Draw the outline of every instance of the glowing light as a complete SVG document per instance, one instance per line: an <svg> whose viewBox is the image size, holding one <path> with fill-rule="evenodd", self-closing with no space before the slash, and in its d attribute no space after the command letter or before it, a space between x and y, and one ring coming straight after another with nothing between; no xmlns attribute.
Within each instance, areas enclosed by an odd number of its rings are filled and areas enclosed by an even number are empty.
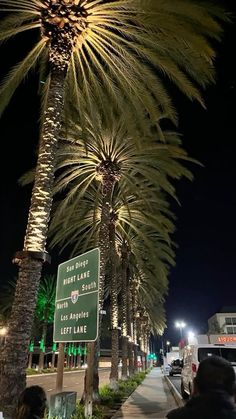
<svg viewBox="0 0 236 419"><path fill-rule="evenodd" d="M7 327L0 327L0 336L6 336L6 335L8 331Z"/></svg>

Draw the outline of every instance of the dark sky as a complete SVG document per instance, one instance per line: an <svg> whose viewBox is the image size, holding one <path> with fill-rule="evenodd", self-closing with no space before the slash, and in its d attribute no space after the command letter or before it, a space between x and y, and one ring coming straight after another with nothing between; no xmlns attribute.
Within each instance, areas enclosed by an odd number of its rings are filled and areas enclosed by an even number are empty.
<svg viewBox="0 0 236 419"><path fill-rule="evenodd" d="M174 328L174 320L183 320L188 324L188 328L198 332L205 332L207 325L207 319L224 305L235 305L236 277L235 247L236 229L235 217L236 211L236 199L235 190L236 168L235 162L236 154L235 136L236 118L235 105L236 101L235 86L236 66L232 63L235 59L235 23L226 29L223 43L218 47L217 70L217 81L215 86L208 88L204 95L208 110L203 110L197 103L193 104L179 95L175 95L175 102L178 109L180 120L179 130L183 135L183 143L190 155L203 163L204 167L190 166L195 178L193 182L182 181L176 186L181 206L173 205L177 218L177 230L174 238L178 245L176 256L176 266L170 273L169 295L166 302L168 326L164 339L170 339L173 344L178 343L179 331ZM30 187L23 188L16 183L19 177L32 166L38 141L37 132L38 102L36 98L37 86L31 75L20 88L0 121L1 145L1 163L0 167L1 181L0 230L1 234L0 247L0 285L18 273L11 263L11 258L15 251L22 249L30 197ZM21 50L18 43L12 41L1 47L1 77L5 74L10 65L21 59ZM235 10L235 0L224 0L229 10ZM56 273L56 263L49 268ZM26 40L23 34L20 38L24 45ZM54 254L54 260L58 260Z"/></svg>
<svg viewBox="0 0 236 419"><path fill-rule="evenodd" d="M216 85L207 90L204 94L207 110L201 109L198 105L182 99L177 102L180 116L180 131L184 136L183 140L184 146L191 156L203 163L204 167L192 166L194 177L194 182L181 181L177 186L178 195L181 202L181 207L175 206L175 212L178 218L175 239L179 247L176 254L176 267L172 269L170 277L169 294L166 304L168 327L164 337L170 340L173 344L177 343L180 333L175 327L175 320L184 320L187 324L186 329L201 333L205 333L207 329L207 319L225 305L236 305L235 295L236 263L235 251L236 225L235 219L236 209L236 195L235 190L236 168L235 160L236 156L235 126L236 76L235 54L236 26L234 18L234 23L226 29L223 43L217 49L217 59L216 63L217 75ZM224 2L235 13L236 7L234 2Z"/></svg>

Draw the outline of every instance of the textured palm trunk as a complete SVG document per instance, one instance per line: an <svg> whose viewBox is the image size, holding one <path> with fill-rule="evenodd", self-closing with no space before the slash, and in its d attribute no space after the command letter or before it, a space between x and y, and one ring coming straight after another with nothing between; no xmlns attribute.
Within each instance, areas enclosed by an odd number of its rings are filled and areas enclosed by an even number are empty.
<svg viewBox="0 0 236 419"><path fill-rule="evenodd" d="M98 370L99 362L100 342L100 338L101 324L102 318L101 311L103 307L104 297L104 289L105 281L106 267L109 251L109 228L110 216L111 200L113 188L113 181L111 181L109 176L105 177L104 175L102 192L103 196L102 204L101 219L99 235L100 261L100 272L99 295L99 319L98 336L96 342L90 343L88 345L88 350L94 354L92 359L90 356L90 363L86 371L84 382L84 392L82 396L82 401L86 400L86 396L91 400L91 395L87 395L86 386L91 392L91 378L89 377L90 373L93 377L92 384L93 382L92 397L93 401L98 402L100 401L99 390L99 377Z"/></svg>
<svg viewBox="0 0 236 419"><path fill-rule="evenodd" d="M81 366L81 356L79 355L77 355L77 367L80 368Z"/></svg>
<svg viewBox="0 0 236 419"><path fill-rule="evenodd" d="M52 189L54 178L54 164L57 145L57 141L61 127L61 118L63 107L64 73L60 73L52 72L47 107L45 112L35 177L35 181L32 193L30 210L24 244L24 248L22 253L17 261L19 264L19 272L12 311L8 327L9 329L8 334L4 348L0 355L0 410L11 413L16 405L19 395L26 385L26 369L27 365L28 349L33 321L39 284L43 262L46 251L46 241L48 229L48 225L52 202Z"/></svg>
<svg viewBox="0 0 236 419"><path fill-rule="evenodd" d="M130 310L129 308L130 316L130 334L131 338L130 345L130 357L131 355L130 372L132 376L135 372L135 347L134 328L134 320L135 316L134 309L134 287L133 285L134 281L133 279L131 280L130 278L129 285L129 304Z"/></svg>
<svg viewBox="0 0 236 419"><path fill-rule="evenodd" d="M127 293L127 324L128 328L127 330L129 338L128 341L128 355L129 365L128 369L130 378L133 375L134 371L134 365L133 350L132 331L132 321L131 302L130 282L129 274L128 276Z"/></svg>
<svg viewBox="0 0 236 419"><path fill-rule="evenodd" d="M53 352L52 357L51 365L51 369L54 369L55 367L55 362L56 356L55 352Z"/></svg>
<svg viewBox="0 0 236 419"><path fill-rule="evenodd" d="M133 278L131 286L131 295L132 311L133 331L133 341L134 361L134 372L137 372L138 370L138 357L137 338L137 316L136 318L137 312L137 283Z"/></svg>
<svg viewBox="0 0 236 419"><path fill-rule="evenodd" d="M28 361L28 369L31 369L32 367L33 353L34 352L30 352L29 354Z"/></svg>
<svg viewBox="0 0 236 419"><path fill-rule="evenodd" d="M147 361L148 345L148 337L149 335L147 334L148 324L147 317L144 315L142 318L142 338L142 347L144 358L144 365L145 371L148 367Z"/></svg>
<svg viewBox="0 0 236 419"><path fill-rule="evenodd" d="M113 218L110 223L109 231L110 251L109 265L111 278L110 287L110 302L111 324L111 362L110 383L110 387L114 390L118 390L118 374L119 352L119 343L118 320L118 287L116 271L116 261L117 257L115 245L115 221ZM113 216L111 213L111 219Z"/></svg>
<svg viewBox="0 0 236 419"><path fill-rule="evenodd" d="M127 380L128 374L128 349L127 322L128 291L127 286L128 276L127 278L128 260L128 254L127 245L124 243L122 243L121 252L122 275L122 292L121 296L122 298L121 302L122 322L121 326L122 342L122 380Z"/></svg>

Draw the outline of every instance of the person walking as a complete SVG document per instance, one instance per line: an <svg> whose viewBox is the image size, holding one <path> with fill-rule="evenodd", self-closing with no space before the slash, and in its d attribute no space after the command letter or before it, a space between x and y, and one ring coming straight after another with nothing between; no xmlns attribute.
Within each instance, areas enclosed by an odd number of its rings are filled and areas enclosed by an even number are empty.
<svg viewBox="0 0 236 419"><path fill-rule="evenodd" d="M46 394L43 388L39 386L35 385L26 388L21 394L19 398L15 416L14 419L40 419L44 418L45 412L47 405L47 401Z"/></svg>
<svg viewBox="0 0 236 419"><path fill-rule="evenodd" d="M236 406L234 402L235 390L235 373L231 364L223 358L215 356L207 358L200 362L197 374L194 380L194 388L192 398L187 402L185 406L170 411L167 415L167 419L236 419Z"/></svg>

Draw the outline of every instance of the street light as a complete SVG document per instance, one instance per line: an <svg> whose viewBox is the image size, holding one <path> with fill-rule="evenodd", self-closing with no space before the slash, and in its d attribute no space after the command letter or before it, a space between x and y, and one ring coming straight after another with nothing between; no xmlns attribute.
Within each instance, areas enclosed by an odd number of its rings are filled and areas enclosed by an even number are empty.
<svg viewBox="0 0 236 419"><path fill-rule="evenodd" d="M182 321L177 321L175 324L175 325L178 329L179 327L180 333L181 340L182 340L182 336L183 338L182 333L182 329L187 325Z"/></svg>
<svg viewBox="0 0 236 419"><path fill-rule="evenodd" d="M190 331L188 333L188 344L194 344L196 341L196 336L194 332Z"/></svg>
<svg viewBox="0 0 236 419"><path fill-rule="evenodd" d="M169 350L170 341L166 341L167 351L168 353L169 351L168 348Z"/></svg>

